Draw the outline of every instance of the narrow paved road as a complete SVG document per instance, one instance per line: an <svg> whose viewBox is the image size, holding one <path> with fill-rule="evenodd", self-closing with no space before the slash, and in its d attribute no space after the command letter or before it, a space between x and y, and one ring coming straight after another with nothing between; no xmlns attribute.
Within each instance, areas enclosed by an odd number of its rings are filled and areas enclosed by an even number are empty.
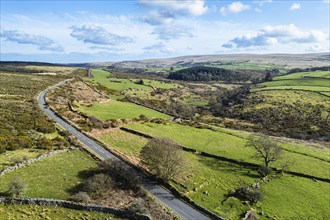
<svg viewBox="0 0 330 220"><path fill-rule="evenodd" d="M160 201L166 206L181 217L182 219L191 220L206 220L211 219L177 198L172 194L156 182L146 178L147 177L143 177L142 183L143 187L149 191L152 195ZM68 131L94 152L100 157L104 159L108 159L121 160L98 144L96 142L77 130L58 116L54 114L54 112L49 109L45 101L46 92L47 93L51 87L45 90L40 93L38 99L38 103L41 109L51 118ZM131 169L137 172L131 167L127 165L126 169ZM66 81L64 81L57 85L57 86L62 84Z"/></svg>

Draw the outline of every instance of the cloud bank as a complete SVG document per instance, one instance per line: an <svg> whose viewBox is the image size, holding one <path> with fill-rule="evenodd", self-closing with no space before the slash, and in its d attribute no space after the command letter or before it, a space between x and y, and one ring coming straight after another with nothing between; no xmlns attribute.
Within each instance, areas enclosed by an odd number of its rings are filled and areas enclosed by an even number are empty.
<svg viewBox="0 0 330 220"><path fill-rule="evenodd" d="M272 26L270 25L261 30L258 34L254 35L245 35L237 37L222 45L223 47L228 48L247 48L257 46L270 46L280 44L284 44L295 43L299 44L308 43L320 43L326 40L326 36L323 32L313 30L309 31L305 31L301 30L291 23L290 25L286 25Z"/></svg>

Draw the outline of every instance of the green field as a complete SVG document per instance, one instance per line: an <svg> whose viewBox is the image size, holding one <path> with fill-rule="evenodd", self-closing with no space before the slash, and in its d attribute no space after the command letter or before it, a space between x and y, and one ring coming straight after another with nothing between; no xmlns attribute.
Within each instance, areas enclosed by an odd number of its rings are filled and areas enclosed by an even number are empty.
<svg viewBox="0 0 330 220"><path fill-rule="evenodd" d="M0 192L3 193L8 189L8 184L11 179L15 177L21 178L27 185L27 191L22 195L24 196L44 198L67 199L75 192L74 187L83 182L86 176L83 173L89 169L97 167L96 162L90 157L83 152L78 150L71 150L73 151L60 153L40 161L38 161L30 165L11 172L0 177Z"/></svg>
<svg viewBox="0 0 330 220"><path fill-rule="evenodd" d="M33 158L35 158L41 154L46 153L46 151L45 150L35 149L29 149L23 148L25 149L18 149L14 151L7 151L6 154L0 154L0 171L6 168L14 165L18 162L22 162L23 160L27 160Z"/></svg>
<svg viewBox="0 0 330 220"><path fill-rule="evenodd" d="M327 108L330 108L330 99L327 97L321 94L316 93L311 91L303 91L277 90L270 90L266 91L261 91L254 93L249 96L249 98L253 99L252 98L262 99L265 101L250 106L251 109L259 109L265 107L270 106L274 108L278 107L278 103L293 104L297 102L298 101L301 103L308 103L313 105L317 105L318 104L327 106ZM316 88L320 88L321 87L316 87Z"/></svg>
<svg viewBox="0 0 330 220"><path fill-rule="evenodd" d="M105 219L103 220L118 219L125 219L117 217L111 214L107 214L99 212L95 212L75 210L65 208L50 206L26 205L10 205L0 204L0 219L9 219L7 220L13 219L36 220L45 220L43 219L54 220L64 219L73 220L98 220Z"/></svg>
<svg viewBox="0 0 330 220"><path fill-rule="evenodd" d="M126 155L131 156L137 156L139 153L142 147L143 146L147 143L147 139L140 137L124 131L120 130L116 130L101 136L100 139L101 140L109 145L114 148L117 149Z"/></svg>
<svg viewBox="0 0 330 220"><path fill-rule="evenodd" d="M326 79L310 78L302 78L298 79L282 80L279 80L268 82L261 84L267 87L271 87L290 86L307 86L312 87L310 86L321 87L330 87L330 79Z"/></svg>
<svg viewBox="0 0 330 220"><path fill-rule="evenodd" d="M94 104L94 105L90 107L82 106L78 109L81 111L91 116L94 116L101 120L118 119L128 119L137 118L141 115L144 115L149 118L171 118L171 116L152 110L142 106L127 102L125 102L114 100L110 100L109 102L101 103Z"/></svg>
<svg viewBox="0 0 330 220"><path fill-rule="evenodd" d="M246 139L231 135L227 133L217 132L207 129L201 129L175 124L162 125L154 123L136 123L125 126L155 136L166 137L170 138L185 146L198 150L235 159L241 161L245 161L255 163L259 163L261 162L251 157L256 153L252 148L244 147L247 141ZM330 178L329 164L330 158L329 151L325 149L319 149L296 145L294 144L285 144L279 143L284 149L288 148L290 150L294 149L296 153L289 152L287 151L283 153L283 159L273 164L276 167L280 167L285 163L289 163L289 169L293 171L300 172L321 177ZM302 155L303 153L311 156ZM323 161L323 159L327 160L328 162Z"/></svg>
<svg viewBox="0 0 330 220"><path fill-rule="evenodd" d="M300 79L306 77L326 78L330 78L330 71L318 71L316 72L302 72L290 74L276 77L273 78L274 81L280 80L293 79Z"/></svg>
<svg viewBox="0 0 330 220"><path fill-rule="evenodd" d="M330 219L330 183L316 182L309 179L294 177L288 175L278 179L273 180L268 183L262 185L261 188L264 194L264 198L261 206L263 210L277 215L281 219Z"/></svg>
<svg viewBox="0 0 330 220"><path fill-rule="evenodd" d="M277 86L273 87L267 87L252 89L252 92L260 91L277 90L293 90L309 91L322 92L326 92L326 93L330 92L330 87L316 86Z"/></svg>
<svg viewBox="0 0 330 220"><path fill-rule="evenodd" d="M274 77L272 81L260 84L264 87L251 90L253 91L276 90L303 90L307 91L326 92L330 92L330 71L320 71L318 72L303 72L290 74L282 76Z"/></svg>
<svg viewBox="0 0 330 220"><path fill-rule="evenodd" d="M222 204L225 194L239 186L240 181L249 184L259 180L259 176L255 171L233 164L209 158L201 157L190 153L184 152L185 164L184 171L176 178L176 182L171 183L180 191L200 205L228 219L237 219L240 215L248 210L249 206L234 198L230 198ZM329 215L329 211L327 208L329 204L329 196L326 192L330 190L329 184L291 176L285 175L279 179L274 179L267 183L261 185L261 190L264 195L264 200L256 204L258 212L264 211L264 216L267 215L273 217L276 215L282 219L295 218L299 218L302 212L306 213L305 217L308 219L314 219L318 217L325 220ZM119 151L128 155L138 157L140 151L147 141L147 139L128 133L116 130L102 136L101 139ZM205 132L200 135L192 139L196 141L202 136L205 136ZM265 220L265 217L260 218Z"/></svg>
<svg viewBox="0 0 330 220"><path fill-rule="evenodd" d="M93 84L98 83L107 87L114 90L121 91L130 89L147 90L152 90L152 87L157 88L162 88L164 89L177 88L179 84L167 83L155 80L143 79L144 84L142 85L136 83L140 80L138 79L128 79L110 78L108 77L112 74L109 72L97 69L93 70L92 71L92 75L95 77L91 79L89 78L84 78L85 81L93 83Z"/></svg>

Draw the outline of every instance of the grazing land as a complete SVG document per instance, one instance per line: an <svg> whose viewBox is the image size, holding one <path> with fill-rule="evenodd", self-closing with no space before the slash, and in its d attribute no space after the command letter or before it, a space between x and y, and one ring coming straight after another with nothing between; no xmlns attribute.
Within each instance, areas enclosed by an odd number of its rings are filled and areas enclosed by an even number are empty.
<svg viewBox="0 0 330 220"><path fill-rule="evenodd" d="M272 81L263 83L261 85L265 87L259 89L255 89L254 91L265 90L274 90L278 89L280 90L284 89L289 90L287 89L296 90L313 91L320 92L318 91L325 92L329 92L330 86L330 72L328 71L318 71L314 72L302 72L290 74L282 76L274 77Z"/></svg>
<svg viewBox="0 0 330 220"><path fill-rule="evenodd" d="M205 152L235 159L241 161L256 163L259 161L252 157L254 154L254 150L245 146L247 141L247 139L239 137L218 131L214 131L207 129L202 129L176 124L170 124L164 125L153 123L136 123L127 125L127 127L156 136L168 137L185 146L195 149L200 152L204 151ZM302 145L297 145L286 143L280 143L282 148L290 150L294 149L294 152L286 151L283 155L283 159L278 163L273 164L279 168L285 164L289 164L289 170L300 172L321 177L330 178L330 173L328 169L330 159L330 155L325 145L322 149L318 149Z"/></svg>
<svg viewBox="0 0 330 220"><path fill-rule="evenodd" d="M114 219L112 220L121 219L125 218L120 218L115 216L111 214L107 214L99 212L95 212L75 210L58 207L47 206L29 205L8 205L0 204L0 219L23 219L30 220L55 219L53 220L60 219L73 219L77 220L98 219Z"/></svg>
<svg viewBox="0 0 330 220"><path fill-rule="evenodd" d="M90 107L82 106L78 109L85 113L91 116L95 116L97 118L102 120L117 119L130 119L137 118L141 115L143 115L149 118L170 118L171 116L152 110L145 107L141 106L131 103L114 100L110 100L110 101L104 103L96 104Z"/></svg>
<svg viewBox="0 0 330 220"><path fill-rule="evenodd" d="M220 215L229 219L236 219L240 214L245 212L249 209L247 205L234 198L230 198L223 203L227 193L242 184L251 184L259 181L259 174L254 170L231 163L195 155L187 152L183 155L187 163L182 173L172 183L177 189L199 204ZM261 185L261 189L264 194L264 199L256 204L257 210L259 212L263 211L264 216L284 218L294 218L305 210L306 217L311 218L316 218L321 216L326 218L330 214L327 210L328 198L320 189L327 191L329 186L328 183L316 182L303 178L284 175L283 177L271 178ZM139 161L139 153L147 141L146 139L120 130L117 130L103 135L99 138L120 152L131 156L132 160ZM179 125L156 125L150 131L154 131L167 136L168 131L158 131L163 127L171 130L171 137L175 140L175 134L178 134L176 140L180 143L178 140L199 141L201 137L206 137L204 129L195 129L201 133L195 138L196 133L191 132L195 128L190 128L189 132L194 138L188 135L183 139L184 134L187 134L181 125L179 134L173 127ZM302 204L296 201L304 200L305 196L310 199L317 200L313 210L309 206L309 202ZM141 124L130 124L130 127L137 127L141 128ZM328 157L326 149L324 155ZM204 150L210 149L206 147ZM306 171L309 167L305 167ZM287 199L283 200L284 196ZM271 205L276 203L278 205Z"/></svg>
<svg viewBox="0 0 330 220"><path fill-rule="evenodd" d="M28 159L35 158L44 153L48 151L40 149L39 149L18 149L14 151L6 151L6 153L2 154L0 154L0 171L11 166L13 166L16 164Z"/></svg>
<svg viewBox="0 0 330 220"><path fill-rule="evenodd" d="M1 193L5 193L11 179L18 176L27 186L27 190L23 195L25 196L41 198L69 199L74 192L75 194L75 188L87 177L86 174L89 170L97 167L97 163L91 158L83 152L78 150L71 150L73 151L60 153L40 161L38 161L26 167L24 167L0 177L0 189Z"/></svg>
<svg viewBox="0 0 330 220"><path fill-rule="evenodd" d="M256 57L248 61L234 59L202 63L202 57L196 57L189 63L183 58L177 65L160 67L148 65L147 69L130 71L124 66L130 62L104 67L111 72L98 69L92 70L93 78L86 78L87 70L78 68L31 64L27 65L1 65L0 83L4 85L0 90L0 170L47 152L68 147L70 137L61 136L66 132L59 131L53 123L42 114L35 101L38 92L53 84L74 76L79 77L48 93L47 101L52 108L82 129L106 144L108 148L143 169L151 170L140 154L148 139L122 130L117 127L125 127L157 137L169 138L184 146L197 150L197 153L183 152L181 172L168 182L181 193L198 204L227 219L237 219L253 208L260 219L290 219L300 218L302 212L307 219L330 219L329 204L329 183L321 180L330 178L330 157L328 144L330 97L330 71L319 71L290 73L288 63L296 68L301 61L294 63L289 56L287 63L258 62ZM91 203L126 209L137 208L157 219L178 219L144 192L128 187L130 183L116 176L117 170L104 170L105 164L99 166L95 160L78 149L63 152L8 173L0 177L0 194L6 195L9 182L18 176L28 187L22 196L62 199L81 199L88 195ZM200 151L234 160L261 165L263 161L254 156L255 150L247 146L249 139L256 132L274 135L270 138L282 148L281 158L270 165L278 170L264 176L261 170L240 164L203 156ZM8 205L0 205L0 216L35 216L34 212L42 208L42 213L37 217L62 218L63 208ZM224 80L186 82L167 79L172 71L183 73L201 68L212 72L216 68L228 69ZM104 218L102 213L88 213L72 210L66 218ZM243 189L259 193L257 200L242 198L237 192ZM292 171L316 177L310 179L288 174L284 171ZM240 70L242 81L229 75ZM150 61L135 63L142 66ZM102 186L100 191L99 185L90 185L96 182ZM300 59L311 59L307 56ZM229 78L230 84L225 82Z"/></svg>
<svg viewBox="0 0 330 220"><path fill-rule="evenodd" d="M166 83L163 81L152 80L146 79L143 80L143 83L138 80L140 79L125 79L113 78L111 77L111 73L103 70L97 69L96 69L92 71L93 78L83 78L88 82L92 82L90 83L96 84L98 83L102 85L117 91L120 92L124 90L132 89L143 90L152 90L152 88L157 88L168 89L178 87L178 84Z"/></svg>

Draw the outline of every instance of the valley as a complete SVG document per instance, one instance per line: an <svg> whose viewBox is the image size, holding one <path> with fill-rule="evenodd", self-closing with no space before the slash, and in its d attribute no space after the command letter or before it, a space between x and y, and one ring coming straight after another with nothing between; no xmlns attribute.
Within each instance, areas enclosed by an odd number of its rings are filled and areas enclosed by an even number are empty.
<svg viewBox="0 0 330 220"><path fill-rule="evenodd" d="M238 219L247 212L253 212L260 219L281 219L298 218L302 212L309 219L325 219L329 217L329 196L326 192L330 190L329 153L329 117L330 99L328 95L329 81L329 71L307 71L287 74L280 71L263 71L261 65L256 73L243 71L247 80L237 79L233 80L189 81L168 79L167 75L152 74L148 69L141 73L132 73L122 70L112 72L109 68L93 69L91 77L87 77L87 69L72 67L57 67L55 76L46 72L55 72L55 67L39 66L34 69L43 73L30 73L32 66L27 66L27 72L0 72L3 83L1 98L3 117L0 160L2 170L55 150L65 151L16 169L0 176L0 194L8 197L8 188L18 177L26 189L18 195L22 197L62 199L84 204L88 203L106 206L148 215L155 219L181 219L176 213L171 211L141 187L130 174L126 174L131 180L124 177L120 166L110 161L99 162L99 156L83 147L81 142L59 125L46 118L38 107L36 100L38 93L50 86L67 79L71 80L51 89L46 96L47 106L79 130L95 140L104 148L129 164L144 172L147 177L158 181L193 207L211 218ZM143 150L150 139L167 138L173 140L182 151L180 172L170 179L160 179L144 159ZM251 138L264 135L281 148L280 158L270 164L270 172L264 175L261 170L263 162L248 144ZM33 212L21 211L29 206L2 205L0 210L10 210L7 214L15 217L17 210L33 217ZM44 215L61 216L61 208L54 212L52 207L47 207ZM251 193L252 197L239 195L239 189ZM109 215L100 213L83 214L80 210L78 215ZM22 111L15 117L11 116L10 111ZM270 73L271 78L266 81L262 78ZM112 215L116 219L126 218ZM12 67L6 66L6 71ZM39 83L43 80L48 83ZM233 70L238 71L234 65ZM185 71L190 71L188 66Z"/></svg>

